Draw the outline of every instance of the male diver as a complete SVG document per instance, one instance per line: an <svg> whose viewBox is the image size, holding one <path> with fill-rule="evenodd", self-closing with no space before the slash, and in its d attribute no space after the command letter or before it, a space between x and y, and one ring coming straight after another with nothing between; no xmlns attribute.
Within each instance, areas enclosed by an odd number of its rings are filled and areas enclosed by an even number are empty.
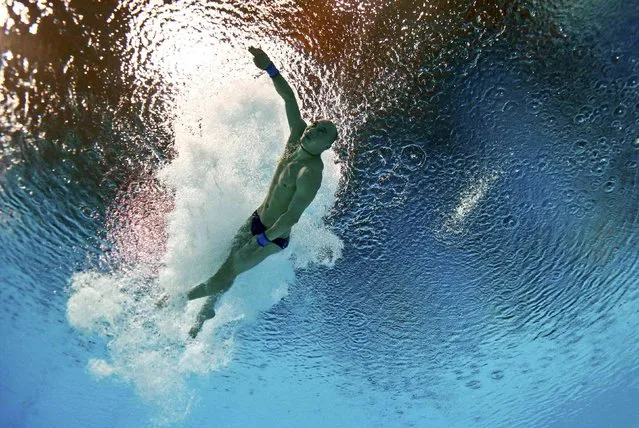
<svg viewBox="0 0 639 428"><path fill-rule="evenodd" d="M187 296L189 300L208 297L189 333L192 338L196 337L205 321L215 316L214 308L220 296L230 288L237 276L255 266L271 255L277 253L287 247L291 229L298 221L303 212L312 201L321 185L323 166L320 154L328 149L337 138L337 127L329 120L319 120L308 126L301 116L293 90L271 61L265 52L258 48L252 47L248 50L252 54L255 65L269 74L277 92L285 102L285 107L290 133L284 152L277 165L266 196L263 202L238 231L233 241L231 250L226 260L212 277L191 289Z"/></svg>

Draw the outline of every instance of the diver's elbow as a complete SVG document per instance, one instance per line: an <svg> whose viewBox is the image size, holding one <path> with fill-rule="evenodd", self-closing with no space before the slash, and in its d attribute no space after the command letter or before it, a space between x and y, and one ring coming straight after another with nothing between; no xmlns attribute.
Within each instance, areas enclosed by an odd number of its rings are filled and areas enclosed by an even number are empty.
<svg viewBox="0 0 639 428"><path fill-rule="evenodd" d="M289 229L299 222L301 215L296 213L291 213L287 212L285 215L284 219L284 223L287 229Z"/></svg>

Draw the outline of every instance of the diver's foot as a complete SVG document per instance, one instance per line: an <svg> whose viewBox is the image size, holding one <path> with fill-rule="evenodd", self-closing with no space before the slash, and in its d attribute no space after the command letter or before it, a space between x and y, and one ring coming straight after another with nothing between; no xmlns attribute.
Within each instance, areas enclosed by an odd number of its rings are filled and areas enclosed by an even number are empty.
<svg viewBox="0 0 639 428"><path fill-rule="evenodd" d="M186 307L187 300L185 296L181 295L171 297L169 294L165 294L155 301L154 306L159 309L162 309L170 307L174 309Z"/></svg>
<svg viewBox="0 0 639 428"><path fill-rule="evenodd" d="M200 331L203 324L204 323L196 323L189 331L189 336L194 339L195 339Z"/></svg>
<svg viewBox="0 0 639 428"><path fill-rule="evenodd" d="M201 312L198 316L196 321L192 328L189 330L189 334L194 340L200 331L205 321L214 317L215 316L215 312L214 310L211 312L207 312L209 313L204 314Z"/></svg>
<svg viewBox="0 0 639 428"><path fill-rule="evenodd" d="M214 317L215 313L214 307L219 297L220 294L208 297L206 301L199 312L194 326L190 329L189 334L192 338L195 338L201 329L204 322Z"/></svg>

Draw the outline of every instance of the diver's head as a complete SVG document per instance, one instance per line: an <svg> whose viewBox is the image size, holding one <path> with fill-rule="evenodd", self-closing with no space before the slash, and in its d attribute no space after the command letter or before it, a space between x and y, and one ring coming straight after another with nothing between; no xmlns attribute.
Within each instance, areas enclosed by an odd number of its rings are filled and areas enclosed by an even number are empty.
<svg viewBox="0 0 639 428"><path fill-rule="evenodd" d="M324 151L331 147L332 143L337 139L338 135L336 126L329 120L322 119L312 123L308 126L306 128L300 140L302 146L308 153L319 155Z"/></svg>

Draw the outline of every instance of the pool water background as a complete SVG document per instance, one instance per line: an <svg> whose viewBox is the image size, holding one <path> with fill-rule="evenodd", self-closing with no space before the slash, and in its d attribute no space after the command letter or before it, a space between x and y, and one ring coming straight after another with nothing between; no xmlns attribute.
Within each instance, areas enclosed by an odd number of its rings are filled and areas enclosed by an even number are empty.
<svg viewBox="0 0 639 428"><path fill-rule="evenodd" d="M639 209L637 188L639 81L637 7L619 2L570 2L334 3L317 8L303 2L159 5L149 2L101 3L71 2L48 11L32 6L28 14L13 2L3 17L2 246L2 416L7 426L136 426L163 423L191 426L637 426L637 226ZM150 314L150 297L163 291L179 294L215 268L237 224L255 207L285 134L282 110L267 78L256 72L243 48L259 40L297 88L306 116L336 116L342 131L319 202L309 213L290 252L247 275L227 301L225 317L198 342L187 342L184 332L196 309Z"/></svg>

